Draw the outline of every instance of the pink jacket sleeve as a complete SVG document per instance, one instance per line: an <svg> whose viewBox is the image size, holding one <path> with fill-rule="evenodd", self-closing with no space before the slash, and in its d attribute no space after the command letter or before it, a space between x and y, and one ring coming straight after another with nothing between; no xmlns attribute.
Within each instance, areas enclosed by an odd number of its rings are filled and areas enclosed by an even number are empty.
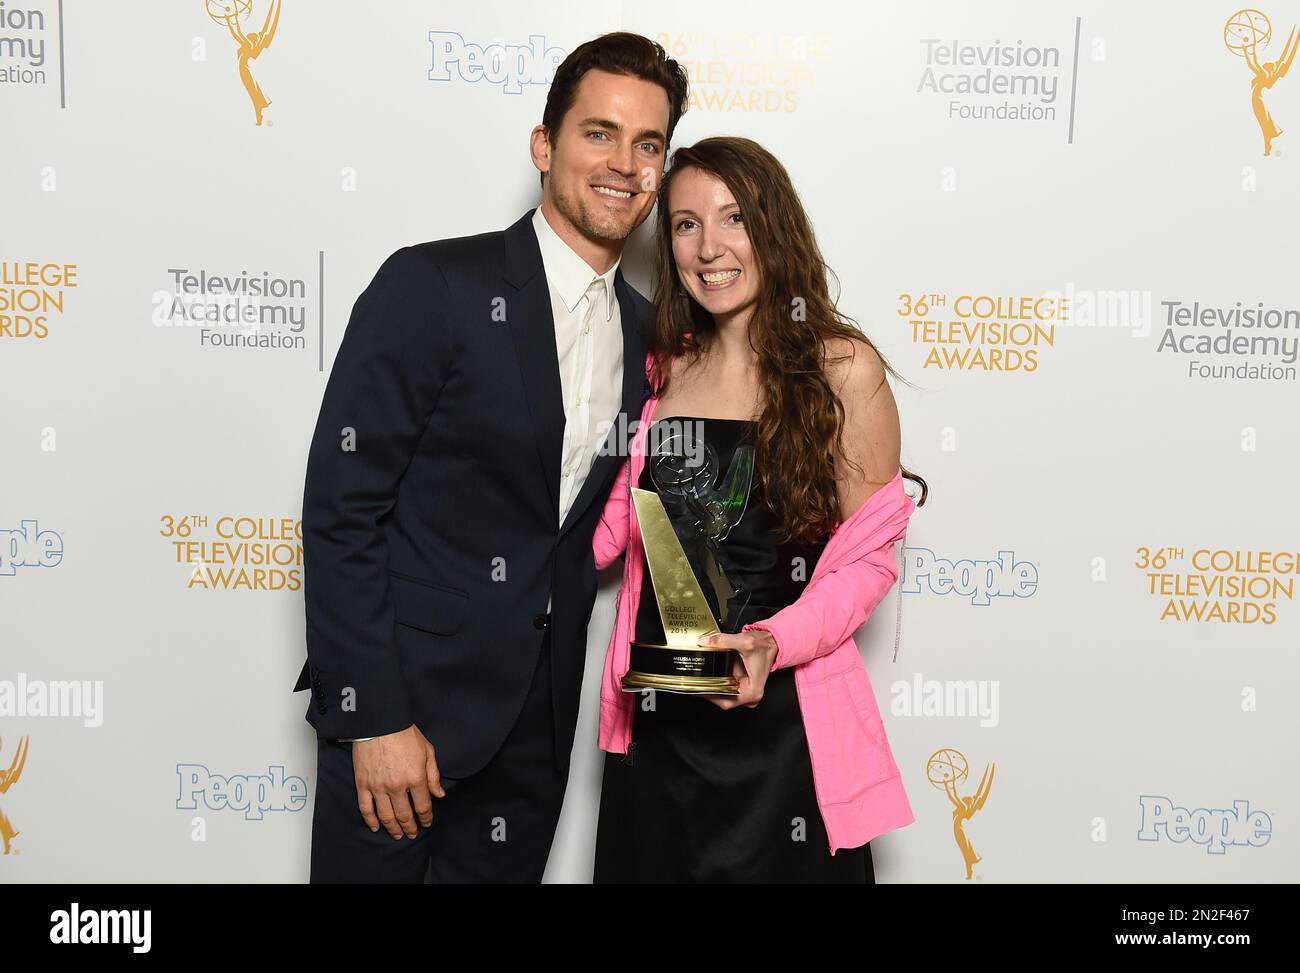
<svg viewBox="0 0 1300 973"><path fill-rule="evenodd" d="M621 467L613 485L600 520L597 525L593 537L593 547L596 569L601 570L614 562L626 549L629 535L630 495L628 487L630 458Z"/></svg>
<svg viewBox="0 0 1300 973"><path fill-rule="evenodd" d="M898 573L894 544L905 535L913 503L908 498L903 506L897 506L891 511L890 528L883 531L884 541L876 540L861 553L810 582L795 602L766 619L745 625L741 631L767 630L777 642L778 650L773 669L798 665L834 651L862 625L897 581Z"/></svg>

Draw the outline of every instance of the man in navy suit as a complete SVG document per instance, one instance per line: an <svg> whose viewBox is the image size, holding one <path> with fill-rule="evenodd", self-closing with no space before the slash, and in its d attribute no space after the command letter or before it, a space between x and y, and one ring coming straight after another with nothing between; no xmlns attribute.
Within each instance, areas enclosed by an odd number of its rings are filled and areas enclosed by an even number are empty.
<svg viewBox="0 0 1300 973"><path fill-rule="evenodd" d="M639 35L616 32L582 44L558 67L529 149L542 178L542 204L504 231L403 247L387 258L353 309L324 394L307 464L303 510L307 661L295 690L311 689L307 718L318 734L318 766L311 855L311 881L420 882L533 881L541 880L560 812L577 718L588 622L597 590L591 538L622 458L612 435L640 418L649 304L626 284L618 267L625 240L651 211L674 127L686 107L687 75L658 45Z"/></svg>

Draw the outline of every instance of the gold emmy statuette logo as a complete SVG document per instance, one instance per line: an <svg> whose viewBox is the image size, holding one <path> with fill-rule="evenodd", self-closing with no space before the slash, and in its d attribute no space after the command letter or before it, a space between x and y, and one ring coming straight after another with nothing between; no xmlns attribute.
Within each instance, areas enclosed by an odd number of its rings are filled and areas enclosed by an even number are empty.
<svg viewBox="0 0 1300 973"><path fill-rule="evenodd" d="M4 794L19 779L25 763L28 751L29 738L21 737L15 755L8 769L0 771L0 794ZM10 852L12 839L20 833L15 829L5 814L0 809L0 838L3 848L2 854L7 856ZM3 740L0 738L0 751L3 751Z"/></svg>
<svg viewBox="0 0 1300 973"><path fill-rule="evenodd" d="M211 19L227 28L237 44L237 55L240 78L253 104L257 125L262 126L264 109L272 104L252 75L249 62L254 59L271 44L277 28L281 5L280 0L270 0L269 8L260 32L245 33L241 25L241 20L252 15L252 0L205 0L205 7Z"/></svg>
<svg viewBox="0 0 1300 973"><path fill-rule="evenodd" d="M1264 155L1270 155L1273 139L1283 133L1277 126L1263 101L1263 91L1285 76L1295 57L1299 43L1294 25L1279 57L1275 60L1259 62L1258 48L1268 46L1272 38L1271 24L1264 13L1256 9L1246 8L1235 13L1226 21L1223 32L1225 44L1232 53L1243 57L1253 76L1251 82L1251 105L1264 137Z"/></svg>
<svg viewBox="0 0 1300 973"><path fill-rule="evenodd" d="M973 865L983 859L976 854L964 833L963 824L985 805L991 787L995 765L987 766L974 796L961 797L956 790L956 785L968 779L968 764L964 755L957 750L944 748L937 751L929 757L927 768L928 779L935 786L944 790L953 806L953 830L955 839L966 863L966 878L971 880Z"/></svg>

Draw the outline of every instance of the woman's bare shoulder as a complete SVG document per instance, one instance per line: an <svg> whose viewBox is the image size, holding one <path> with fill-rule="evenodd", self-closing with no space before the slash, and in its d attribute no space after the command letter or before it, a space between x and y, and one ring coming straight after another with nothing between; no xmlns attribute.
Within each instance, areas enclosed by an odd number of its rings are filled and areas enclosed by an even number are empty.
<svg viewBox="0 0 1300 973"><path fill-rule="evenodd" d="M884 365L881 357L870 342L863 338L851 338L835 336L826 341L823 359L823 369L837 394L846 395L856 400L875 391L884 378Z"/></svg>

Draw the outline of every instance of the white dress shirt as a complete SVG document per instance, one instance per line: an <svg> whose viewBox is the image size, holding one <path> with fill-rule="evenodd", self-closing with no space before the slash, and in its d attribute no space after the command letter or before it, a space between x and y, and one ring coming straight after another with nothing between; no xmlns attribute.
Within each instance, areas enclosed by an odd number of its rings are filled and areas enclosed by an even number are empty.
<svg viewBox="0 0 1300 973"><path fill-rule="evenodd" d="M620 310L613 282L622 256L600 276L554 232L539 206L532 217L551 297L565 422L561 454L558 517L562 525L588 474L596 454L620 408L623 371L623 343Z"/></svg>
<svg viewBox="0 0 1300 973"><path fill-rule="evenodd" d="M624 353L620 309L613 283L622 256L601 276L554 231L538 205L532 220L550 293L565 420L561 454L557 523L562 525L586 479L597 452L621 406ZM369 738L340 738L340 742L360 742ZM547 612L551 611L551 599L548 595Z"/></svg>

